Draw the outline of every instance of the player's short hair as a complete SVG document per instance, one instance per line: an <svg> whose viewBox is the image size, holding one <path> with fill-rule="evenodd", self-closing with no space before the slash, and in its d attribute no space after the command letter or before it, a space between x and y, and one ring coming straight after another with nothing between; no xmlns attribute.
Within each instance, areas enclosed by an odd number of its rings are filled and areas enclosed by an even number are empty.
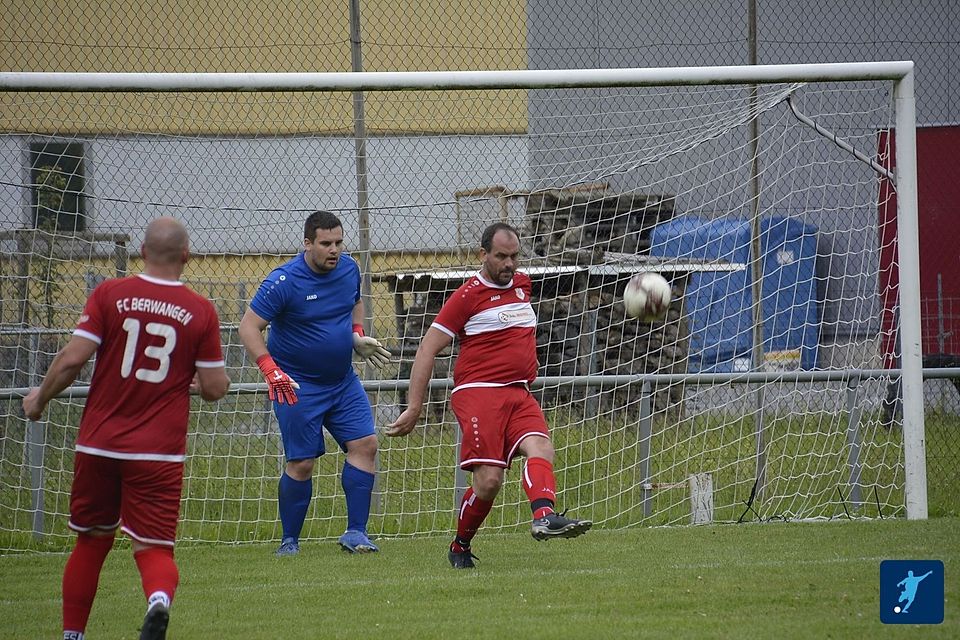
<svg viewBox="0 0 960 640"><path fill-rule="evenodd" d="M512 225L502 222L497 222L486 227L482 233L480 245L485 251L490 252L492 248L492 242L495 235L498 231L506 231L514 234L519 241L519 233Z"/></svg>
<svg viewBox="0 0 960 640"><path fill-rule="evenodd" d="M339 218L331 212L324 210L318 210L310 214L307 218L304 225L304 238L312 243L316 238L316 229L328 230L343 226Z"/></svg>

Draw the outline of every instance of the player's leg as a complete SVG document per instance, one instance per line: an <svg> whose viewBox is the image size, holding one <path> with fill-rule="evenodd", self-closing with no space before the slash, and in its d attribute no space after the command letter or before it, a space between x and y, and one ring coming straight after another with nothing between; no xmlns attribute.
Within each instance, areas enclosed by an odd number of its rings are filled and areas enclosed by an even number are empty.
<svg viewBox="0 0 960 640"><path fill-rule="evenodd" d="M379 550L366 534L374 485L378 445L369 400L357 376L350 376L335 392L338 399L326 415L324 425L347 455L340 475L346 503L347 519L346 530L338 541L343 549L352 553L371 553Z"/></svg>
<svg viewBox="0 0 960 640"><path fill-rule="evenodd" d="M312 496L312 478L316 458L325 453L322 431L323 417L331 402L331 397L315 385L301 381L298 393L298 402L293 405L274 403L274 408L279 424L286 462L285 469L278 482L278 509L282 527L282 541L276 552L278 556L296 555L299 551L299 539Z"/></svg>
<svg viewBox="0 0 960 640"><path fill-rule="evenodd" d="M174 548L182 488L183 462L123 461L123 485L121 514L123 522L121 529L131 537L134 559L141 577L142 588L148 606L141 629L140 640L161 640L165 638L172 604L179 582L179 571L174 558Z"/></svg>
<svg viewBox="0 0 960 640"><path fill-rule="evenodd" d="M75 457L73 482L70 500L70 516L69 527L78 532L77 540L64 569L62 588L63 639L77 640L83 637L98 587L99 579L103 564L114 542L115 531L120 522L120 482L119 461L78 452Z"/></svg>
<svg viewBox="0 0 960 640"><path fill-rule="evenodd" d="M82 640L98 587L99 578L102 566L114 542L114 532L104 533L78 533L76 543L65 566L62 582L63 639L68 640Z"/></svg>
<svg viewBox="0 0 960 640"><path fill-rule="evenodd" d="M518 452L525 457L525 461L521 479L521 484L530 502L534 521L543 518L555 512L556 492L556 481L553 468L554 454L554 449L550 440L545 436L529 434L518 443Z"/></svg>
<svg viewBox="0 0 960 640"><path fill-rule="evenodd" d="M344 443L347 453L341 474L341 483L346 501L347 521L346 529L339 542L345 550L356 553L376 552L379 548L368 538L367 529L375 478L375 458L377 450L377 436L371 435Z"/></svg>
<svg viewBox="0 0 960 640"><path fill-rule="evenodd" d="M281 556L296 555L299 551L299 539L312 496L312 477L315 464L314 458L295 460L287 460L284 471L278 483L278 509L282 527L282 535L281 544L275 554Z"/></svg>
<svg viewBox="0 0 960 640"><path fill-rule="evenodd" d="M507 429L508 460L518 453L526 458L521 484L530 502L533 517L531 532L535 539L540 540L551 538L570 538L580 536L592 527L592 521L569 518L555 511L556 493L556 481L553 466L555 452L541 408L526 388L512 387L510 396L515 401Z"/></svg>
<svg viewBox="0 0 960 640"><path fill-rule="evenodd" d="M142 587L147 599L147 610L141 628L140 640L161 640L165 638L170 616L170 609L179 579L179 571L174 559L173 546L146 545L133 541L134 558L141 576Z"/></svg>
<svg viewBox="0 0 960 640"><path fill-rule="evenodd" d="M491 509L504 481L504 467L478 464L472 467L472 486L467 489L463 496L458 514L456 535L449 548L448 559L454 568L474 568L474 558L471 548L472 541Z"/></svg>
<svg viewBox="0 0 960 640"><path fill-rule="evenodd" d="M901 613L907 613L915 598L916 591L913 591L906 594L906 603L902 609Z"/></svg>
<svg viewBox="0 0 960 640"><path fill-rule="evenodd" d="M450 400L461 430L460 467L472 472L472 483L463 496L457 518L457 533L449 548L448 559L454 568L474 568L474 556L471 549L472 541L491 509L504 481L504 471L507 465L504 455L504 434L507 414L505 410L501 389L467 388L455 392Z"/></svg>

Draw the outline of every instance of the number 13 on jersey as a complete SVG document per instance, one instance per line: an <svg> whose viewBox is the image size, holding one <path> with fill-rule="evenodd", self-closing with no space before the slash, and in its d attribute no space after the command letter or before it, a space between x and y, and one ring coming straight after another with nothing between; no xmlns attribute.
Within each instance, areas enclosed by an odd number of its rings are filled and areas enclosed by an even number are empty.
<svg viewBox="0 0 960 640"><path fill-rule="evenodd" d="M168 324L156 322L148 322L143 328L147 334L163 338L163 344L146 346L142 351L143 355L157 363L157 368L148 368L144 367L133 370L134 361L138 353L138 345L141 329L141 320L129 317L124 320L122 327L127 335L120 372L123 379L129 378L132 372L137 380L153 383L159 383L165 380L169 371L170 361L170 355L177 344L177 333L175 327Z"/></svg>

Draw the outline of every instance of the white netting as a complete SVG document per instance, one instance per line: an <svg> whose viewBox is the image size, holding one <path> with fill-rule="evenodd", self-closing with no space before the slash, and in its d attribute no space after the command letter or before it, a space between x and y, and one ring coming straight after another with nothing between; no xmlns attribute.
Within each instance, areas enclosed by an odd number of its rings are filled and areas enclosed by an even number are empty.
<svg viewBox="0 0 960 640"><path fill-rule="evenodd" d="M786 85L701 87L365 92L364 162L358 163L349 92L219 93L4 93L0 130L0 198L3 204L0 388L34 385L66 338L86 295L102 278L140 270L137 250L149 219L172 213L188 225L194 254L184 279L218 306L230 376L250 390L261 380L237 338L236 325L262 277L300 248L303 219L315 208L331 209L342 218L349 248L370 265L372 330L395 354L396 365L382 372L361 371L380 427L398 415L417 342L446 297L477 265L478 232L491 221L508 220L521 230L526 269L534 278L542 388L537 388L555 439L560 503L606 527L752 519L903 514L903 456L900 432L881 425L882 381L775 381L748 385L730 379L744 371L857 370L881 367L883 335L897 325L879 322L888 265L882 258L877 173L793 117L783 98L869 156L878 156L878 133L893 126L889 82ZM283 464L277 426L263 392L232 394L217 404L194 401L180 535L185 540L228 542L277 539L276 483ZM26 547L37 530L53 545L65 542L73 442L84 398L55 400L43 425L25 424L15 399L1 405L0 492L1 549ZM382 439L371 533L379 535L449 532L453 524L457 427L444 389L435 389L419 429L405 439ZM321 458L303 539L329 538L344 530L338 453ZM619 294L632 273L660 271L673 284L674 300L666 319L651 324L625 319ZM486 529L525 527L531 517L513 469ZM357 184L364 184L371 251L363 256ZM677 374L646 387L608 375ZM434 375L446 377L452 359L444 354ZM756 160L750 132L753 118L759 121Z"/></svg>

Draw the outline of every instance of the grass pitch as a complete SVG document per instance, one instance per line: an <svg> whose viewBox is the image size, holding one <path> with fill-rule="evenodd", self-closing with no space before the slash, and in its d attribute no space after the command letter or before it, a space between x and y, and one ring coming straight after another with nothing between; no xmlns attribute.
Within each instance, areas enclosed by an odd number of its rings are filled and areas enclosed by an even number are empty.
<svg viewBox="0 0 960 640"><path fill-rule="evenodd" d="M592 531L582 538L537 543L525 532L478 536L473 547L481 562L475 571L455 571L446 563L446 538L380 539L381 554L347 556L332 542L307 543L297 558L275 558L273 545L201 545L177 550L181 578L168 635L169 640L224 638L266 639L307 638L676 638L960 638L960 519L948 517L921 521L891 520L776 523ZM65 554L20 554L0 557L0 638L51 638L59 635L61 577ZM945 623L936 626L882 625L879 620L878 566L882 559L941 559L946 566ZM87 633L89 640L136 638L145 605L128 545L118 545L107 560Z"/></svg>

